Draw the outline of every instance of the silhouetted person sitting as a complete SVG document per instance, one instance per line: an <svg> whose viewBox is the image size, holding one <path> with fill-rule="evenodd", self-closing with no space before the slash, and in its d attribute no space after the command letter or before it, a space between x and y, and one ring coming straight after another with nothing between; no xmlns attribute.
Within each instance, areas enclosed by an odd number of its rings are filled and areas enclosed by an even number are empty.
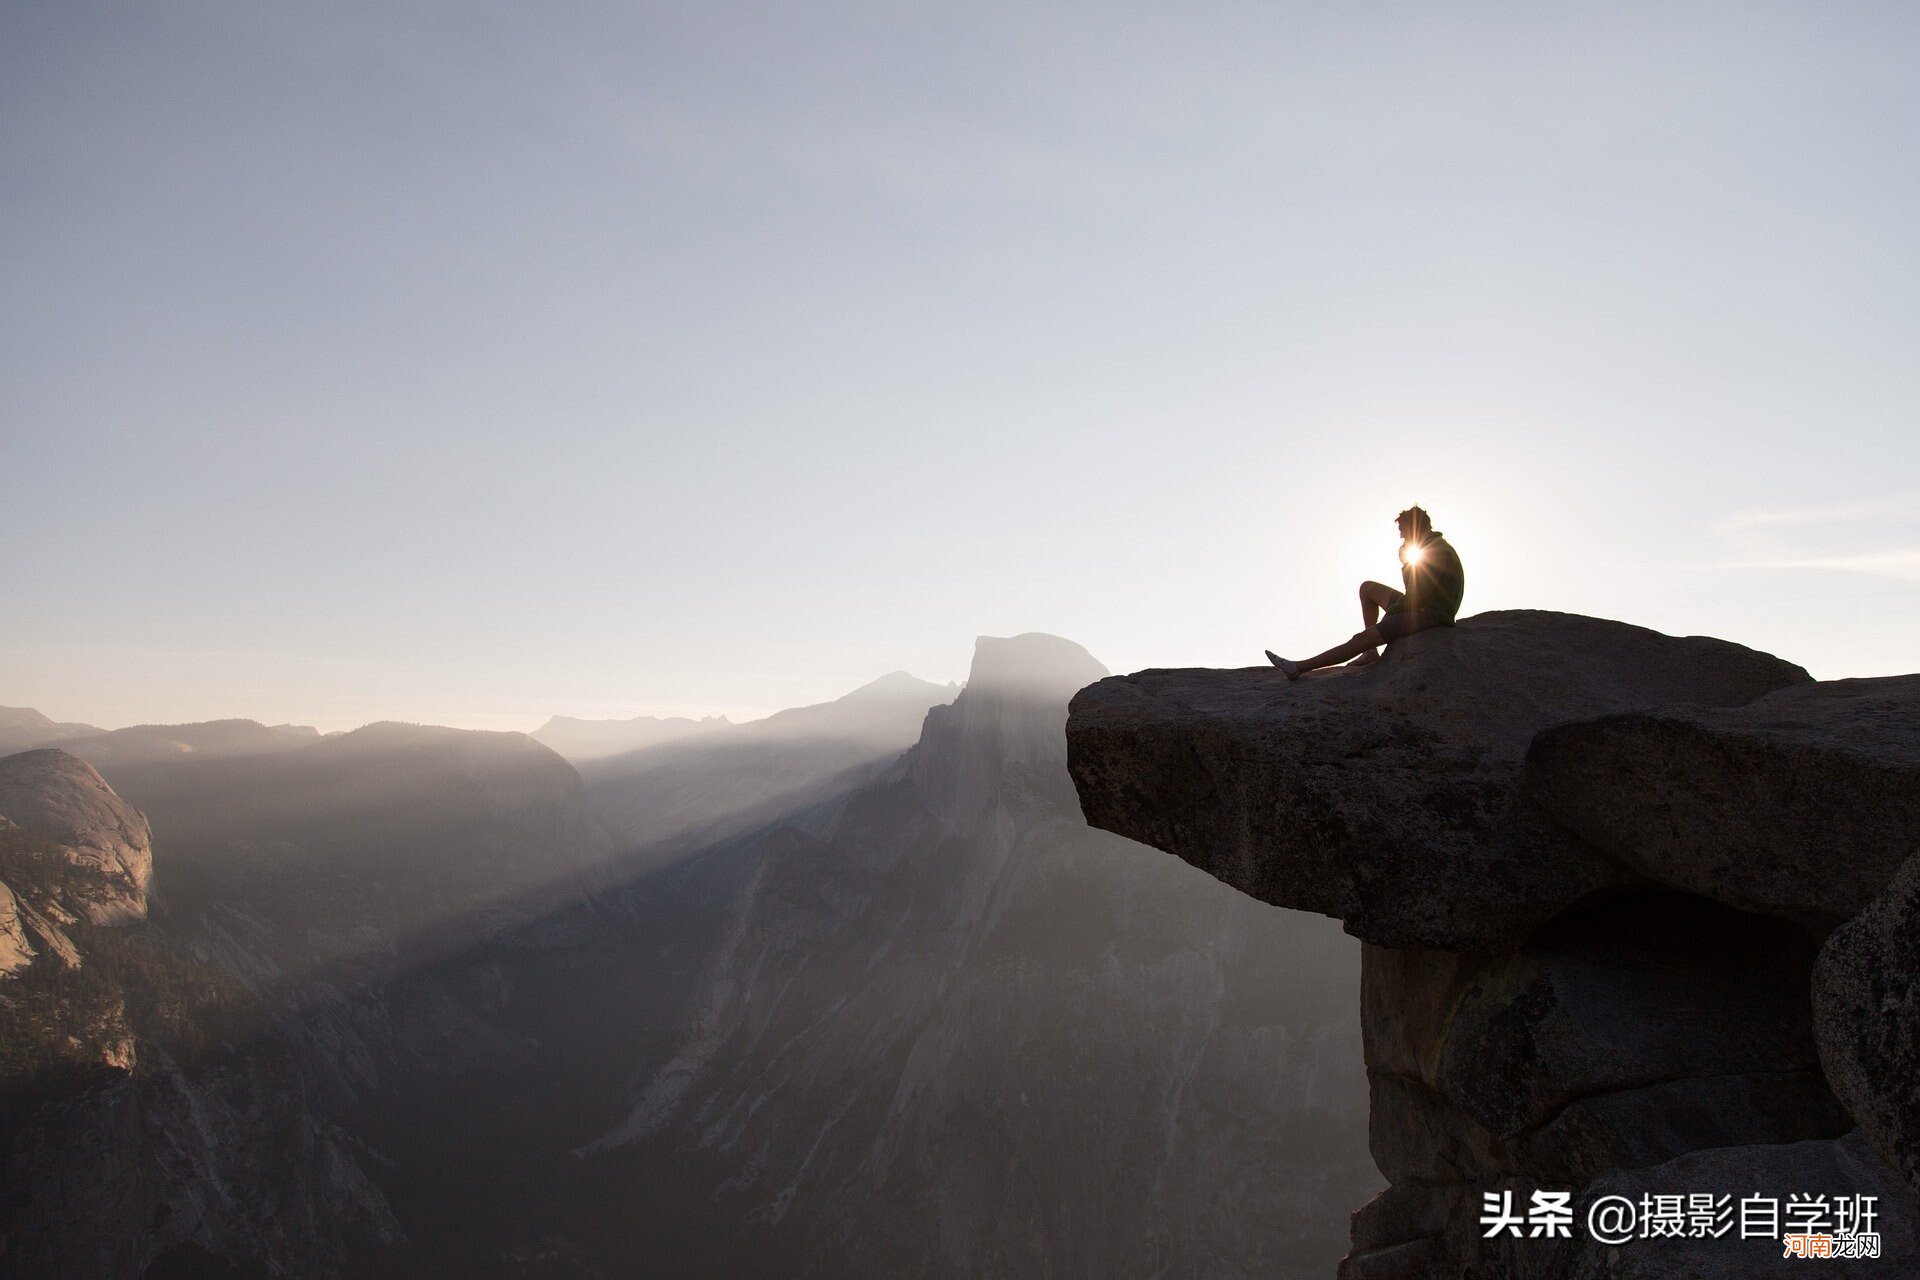
<svg viewBox="0 0 1920 1280"><path fill-rule="evenodd" d="M1428 513L1416 505L1400 513L1396 520L1402 542L1400 555L1405 592L1369 580L1358 588L1364 628L1345 643L1297 663L1266 651L1266 657L1292 681L1304 673L1352 660L1355 667L1379 660L1378 647L1431 627L1452 625L1464 594L1464 571L1458 555L1441 534L1433 530Z"/></svg>

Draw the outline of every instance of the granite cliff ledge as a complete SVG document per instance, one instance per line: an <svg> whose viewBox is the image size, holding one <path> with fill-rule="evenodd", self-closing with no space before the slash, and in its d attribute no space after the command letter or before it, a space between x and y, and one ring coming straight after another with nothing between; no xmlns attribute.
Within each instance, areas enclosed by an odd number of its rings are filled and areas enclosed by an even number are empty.
<svg viewBox="0 0 1920 1280"><path fill-rule="evenodd" d="M1489 612L1394 645L1379 665L1316 674L1291 685L1275 670L1151 670L1090 684L1071 702L1068 765L1090 823L1165 850L1266 902L1336 916L1363 942L1363 1021L1372 1098L1371 1152L1392 1186L1357 1214L1343 1275L1355 1280L1772 1274L1780 1243L1665 1240L1608 1252L1577 1231L1567 1241L1485 1239L1476 1222L1485 1193L1571 1190L1577 1208L1603 1192L1875 1195L1881 1199L1882 1261L1849 1264L1849 1275L1914 1275L1920 1063L1908 1017L1920 1004L1920 950L1906 940L1920 869L1899 874L1920 844L1920 677L1817 683L1794 664L1723 640L1673 637L1621 623L1539 611Z"/></svg>
<svg viewBox="0 0 1920 1280"><path fill-rule="evenodd" d="M1625 866L1548 818L1521 794L1526 751L1536 735L1550 726L1672 704L1728 708L1812 679L1803 669L1755 650L1710 638L1677 639L1617 622L1534 610L1486 613L1392 647L1377 666L1315 674L1291 685L1272 668L1150 670L1097 682L1074 697L1068 728L1069 767L1090 823L1175 854L1261 900L1338 917L1360 939L1384 946L1503 950L1580 898L1635 878Z"/></svg>

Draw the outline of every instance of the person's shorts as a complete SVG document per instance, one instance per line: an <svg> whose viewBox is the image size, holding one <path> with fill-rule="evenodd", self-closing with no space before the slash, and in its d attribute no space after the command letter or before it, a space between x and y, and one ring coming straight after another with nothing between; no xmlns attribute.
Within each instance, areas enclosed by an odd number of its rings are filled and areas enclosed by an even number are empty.
<svg viewBox="0 0 1920 1280"><path fill-rule="evenodd" d="M1375 625L1383 641L1391 643L1419 631L1452 624L1422 610L1405 610L1388 613Z"/></svg>

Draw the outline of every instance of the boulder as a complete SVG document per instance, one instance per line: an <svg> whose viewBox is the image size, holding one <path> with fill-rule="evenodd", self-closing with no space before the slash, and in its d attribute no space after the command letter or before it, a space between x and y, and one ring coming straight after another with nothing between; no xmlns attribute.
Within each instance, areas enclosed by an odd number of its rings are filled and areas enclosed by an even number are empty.
<svg viewBox="0 0 1920 1280"><path fill-rule="evenodd" d="M1821 1058L1831 1085L1882 1157L1920 1194L1920 856L1910 857L1889 888L1856 918L1835 932L1822 948L1814 978L1815 1022Z"/></svg>
<svg viewBox="0 0 1920 1280"><path fill-rule="evenodd" d="M1615 896L1569 912L1510 955L1494 957L1367 947L1363 954L1363 1026L1373 1088L1372 1140L1376 1159L1388 1177L1466 1180L1512 1173L1559 1185L1580 1186L1607 1170L1655 1163L1702 1148L1836 1136L1853 1126L1822 1080L1807 997L1814 946L1794 925L1741 914L1684 895L1642 892Z"/></svg>
<svg viewBox="0 0 1920 1280"><path fill-rule="evenodd" d="M1290 685L1277 670L1152 670L1098 681L1074 697L1067 729L1069 767L1091 824L1161 848L1262 900L1339 917L1352 934L1382 947L1502 951L1574 901L1632 878L1619 864L1560 831L1521 797L1523 759L1534 735L1553 725L1678 702L1731 707L1810 680L1801 667L1710 637L1676 638L1617 622L1537 611L1488 613L1398 642L1372 667L1317 673Z"/></svg>
<svg viewBox="0 0 1920 1280"><path fill-rule="evenodd" d="M1802 684L1779 689L1742 706L1660 708L1562 726L1541 734L1527 755L1526 793L1576 835L1648 877L1747 910L1769 912L1828 928L1862 909L1920 842L1920 675Z"/></svg>
<svg viewBox="0 0 1920 1280"><path fill-rule="evenodd" d="M68 865L59 894L39 905L60 924L82 919L100 926L145 918L152 870L151 837L146 817L120 798L89 763L59 749L36 749L0 758L0 814L21 828L53 842Z"/></svg>

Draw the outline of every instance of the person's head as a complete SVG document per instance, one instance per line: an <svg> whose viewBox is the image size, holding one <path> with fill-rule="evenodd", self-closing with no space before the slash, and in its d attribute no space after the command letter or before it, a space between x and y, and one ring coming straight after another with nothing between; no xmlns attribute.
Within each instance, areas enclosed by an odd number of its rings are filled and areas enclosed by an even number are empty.
<svg viewBox="0 0 1920 1280"><path fill-rule="evenodd" d="M1432 534L1432 525L1428 513L1416 504L1401 512L1397 518L1398 530L1403 541L1423 540Z"/></svg>

